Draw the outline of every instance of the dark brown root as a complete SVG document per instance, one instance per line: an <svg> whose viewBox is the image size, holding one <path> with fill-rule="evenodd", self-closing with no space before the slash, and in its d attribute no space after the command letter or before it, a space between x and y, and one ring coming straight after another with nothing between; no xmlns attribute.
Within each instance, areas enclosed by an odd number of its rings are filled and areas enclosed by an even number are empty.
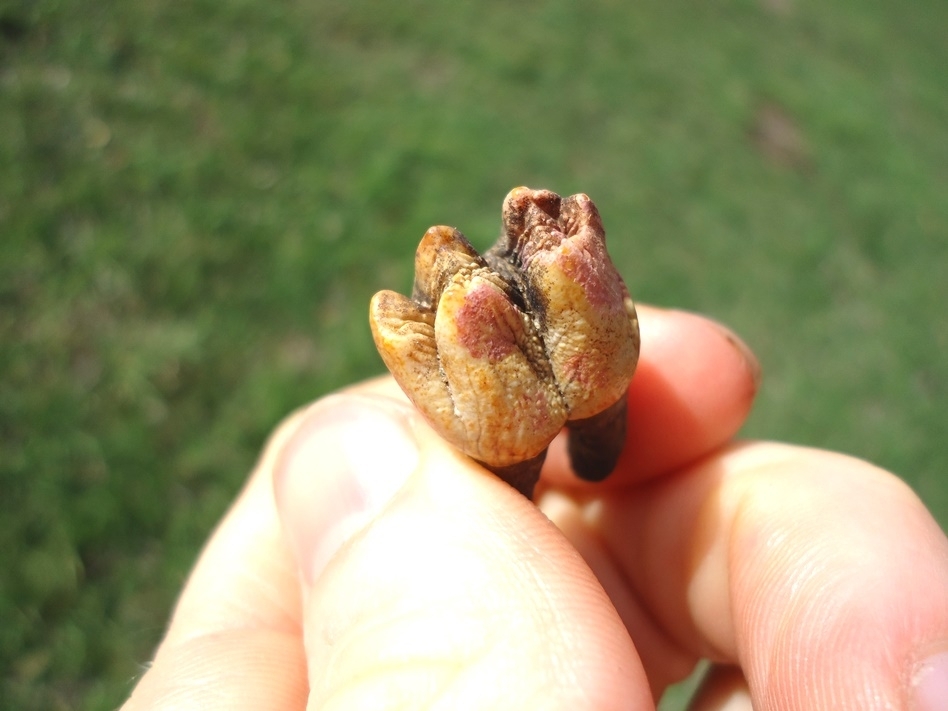
<svg viewBox="0 0 948 711"><path fill-rule="evenodd" d="M532 500L535 485L539 479L542 466L548 453L546 448L540 454L528 460L512 465L501 467L494 466L481 462L480 463L522 494L528 499Z"/></svg>
<svg viewBox="0 0 948 711"><path fill-rule="evenodd" d="M567 422L567 427L569 431L568 450L573 469L578 476L587 481L598 482L604 479L613 471L624 446L627 426L627 398L624 394L617 402L602 412L589 418Z"/></svg>

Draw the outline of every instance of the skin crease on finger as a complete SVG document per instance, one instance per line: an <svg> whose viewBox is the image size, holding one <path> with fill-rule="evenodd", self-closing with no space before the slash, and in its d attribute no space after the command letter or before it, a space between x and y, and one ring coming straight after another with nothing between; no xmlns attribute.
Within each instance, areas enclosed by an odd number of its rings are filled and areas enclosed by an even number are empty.
<svg viewBox="0 0 948 711"><path fill-rule="evenodd" d="M612 571L604 576L595 560L590 561L634 636L643 616L667 638L665 653L642 657L649 678L671 680L686 659L702 656L743 666L756 706L762 709L906 709L912 667L922 656L948 641L948 540L913 492L894 476L864 462L842 455L767 442L731 446L674 475L648 483L619 496L580 499L578 509L554 505L551 517L566 530L585 527L585 536L597 538ZM623 612L622 600L632 600L632 614Z"/></svg>

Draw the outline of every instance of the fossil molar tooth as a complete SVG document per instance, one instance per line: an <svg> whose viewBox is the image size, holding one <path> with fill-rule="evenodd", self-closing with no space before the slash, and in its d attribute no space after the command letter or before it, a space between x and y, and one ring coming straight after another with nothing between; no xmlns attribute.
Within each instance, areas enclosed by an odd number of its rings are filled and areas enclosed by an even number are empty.
<svg viewBox="0 0 948 711"><path fill-rule="evenodd" d="M552 192L521 187L509 192L503 204L503 232L496 245L481 257L458 229L442 226L430 227L417 248L412 299L388 290L377 293L370 304L370 323L378 351L400 386L437 432L459 450L476 459L530 498L549 443L565 424L569 429L569 453L578 476L600 481L613 470L625 439L625 395L639 356L639 331L634 305L605 248L605 234L595 204L583 193L564 198Z"/></svg>

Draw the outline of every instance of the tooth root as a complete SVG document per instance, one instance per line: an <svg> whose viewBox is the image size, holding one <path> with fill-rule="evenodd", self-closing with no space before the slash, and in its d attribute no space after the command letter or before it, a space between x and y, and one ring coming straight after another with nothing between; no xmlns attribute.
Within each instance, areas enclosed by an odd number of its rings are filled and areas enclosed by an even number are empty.
<svg viewBox="0 0 948 711"><path fill-rule="evenodd" d="M613 405L592 417L568 422L568 451L574 472L582 479L595 482L602 481L614 470L624 445L627 427L627 399L625 395Z"/></svg>
<svg viewBox="0 0 948 711"><path fill-rule="evenodd" d="M528 499L532 500L535 487L539 479L542 467L548 450L544 449L541 453L530 459L509 466L499 467L488 465L481 462L485 467L522 494Z"/></svg>

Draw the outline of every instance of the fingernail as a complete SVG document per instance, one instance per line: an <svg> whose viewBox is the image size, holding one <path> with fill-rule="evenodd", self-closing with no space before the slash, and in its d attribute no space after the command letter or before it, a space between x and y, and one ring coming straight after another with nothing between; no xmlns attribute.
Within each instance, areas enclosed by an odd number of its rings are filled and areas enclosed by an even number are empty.
<svg viewBox="0 0 948 711"><path fill-rule="evenodd" d="M763 374L761 365L756 356L747 344L730 329L719 322L715 321L713 322L728 341L741 355L751 375L755 391L759 388Z"/></svg>
<svg viewBox="0 0 948 711"><path fill-rule="evenodd" d="M400 406L389 406L372 399L358 396L338 396L317 406L287 444L276 467L275 478L276 497L280 516L304 576L311 583L316 580L341 547L380 514L416 468L419 460L418 447Z"/></svg>
<svg viewBox="0 0 948 711"><path fill-rule="evenodd" d="M911 681L911 695L912 703L910 707L912 711L948 711L948 651L942 651L927 658L917 666Z"/></svg>

